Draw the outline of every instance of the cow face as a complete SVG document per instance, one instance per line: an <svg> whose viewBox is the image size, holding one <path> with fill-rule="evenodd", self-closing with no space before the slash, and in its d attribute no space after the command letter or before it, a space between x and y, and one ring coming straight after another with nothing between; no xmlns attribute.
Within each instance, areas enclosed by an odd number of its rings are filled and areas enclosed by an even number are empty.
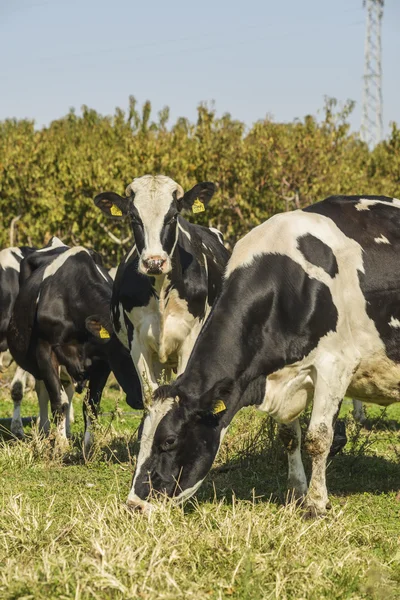
<svg viewBox="0 0 400 600"><path fill-rule="evenodd" d="M190 408L186 402L176 397L157 401L149 410L142 423L139 455L131 490L127 500L128 506L145 511L151 505L146 501L158 493L163 494L180 501L186 500L194 494L209 471L219 448L225 430L222 417L224 410L212 412Z"/></svg>
<svg viewBox="0 0 400 600"><path fill-rule="evenodd" d="M122 218L125 214L130 219L139 260L139 271L143 274L151 276L163 275L169 273L172 268L172 257L178 238L178 229L177 218L181 210L186 209L199 212L205 209L215 190L214 184L209 182L200 183L184 194L182 187L169 177L146 175L135 179L126 189L126 199L112 192L105 192L98 195L94 200L96 205L110 216L116 218Z"/></svg>

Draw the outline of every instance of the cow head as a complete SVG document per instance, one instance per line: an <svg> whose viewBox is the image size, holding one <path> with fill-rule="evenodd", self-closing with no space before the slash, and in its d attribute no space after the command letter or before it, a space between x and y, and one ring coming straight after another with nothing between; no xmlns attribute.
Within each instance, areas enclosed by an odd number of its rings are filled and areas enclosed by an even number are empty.
<svg viewBox="0 0 400 600"><path fill-rule="evenodd" d="M113 192L103 192L94 199L95 204L109 216L119 219L127 215L130 220L133 231L137 251L139 258L139 271L144 274L154 276L165 274L171 271L172 267L171 259L178 239L177 217L182 209L201 212L209 202L215 190L214 184L209 182L197 183L192 189L185 193L180 185L170 178L162 175L155 176L147 175L135 179L127 186L125 198Z"/></svg>
<svg viewBox="0 0 400 600"><path fill-rule="evenodd" d="M127 502L128 506L145 512L152 507L148 501L153 495L164 494L179 501L187 500L196 492L209 471L216 456L226 430L235 412L228 409L223 400L211 401L204 400L200 407L187 399L169 395L171 391L170 386L165 386L156 391L157 400L148 408L141 426L140 446L135 473Z"/></svg>

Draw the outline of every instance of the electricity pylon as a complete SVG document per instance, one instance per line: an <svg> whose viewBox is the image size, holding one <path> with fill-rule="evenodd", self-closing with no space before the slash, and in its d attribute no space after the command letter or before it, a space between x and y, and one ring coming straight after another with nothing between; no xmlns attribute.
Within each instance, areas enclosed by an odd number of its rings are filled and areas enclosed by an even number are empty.
<svg viewBox="0 0 400 600"><path fill-rule="evenodd" d="M384 0L364 0L363 4L367 10L365 45L364 76L361 129L361 137L371 148L382 140L383 130L382 78L381 49L381 27L383 12Z"/></svg>

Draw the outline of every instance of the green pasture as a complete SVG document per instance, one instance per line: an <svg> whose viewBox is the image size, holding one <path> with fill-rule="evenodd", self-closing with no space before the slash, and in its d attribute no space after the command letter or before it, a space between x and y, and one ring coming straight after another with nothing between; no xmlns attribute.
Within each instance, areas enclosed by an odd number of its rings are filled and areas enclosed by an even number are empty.
<svg viewBox="0 0 400 600"><path fill-rule="evenodd" d="M328 469L328 482L333 508L326 517L315 521L303 521L301 510L286 498L286 460L271 421L254 409L243 410L233 423L213 470L194 500L181 507L162 501L150 518L129 512L124 504L131 482L140 412L131 413L118 389L109 386L106 391L93 454L87 462L83 461L81 447L83 427L80 396L74 398L76 420L69 452L59 453L51 441L40 438L35 428L28 428L26 441L3 439L0 446L1 499L0 538L0 596L1 600L99 599L226 599L255 600L267 598L302 600L337 599L400 599L400 406L392 406L386 411L373 407L368 408L369 429L360 428L353 423L350 402L345 400L341 415L347 422L348 443L343 453L332 459ZM0 417L10 416L12 407L7 386L7 373L0 378ZM37 409L33 393L27 393L23 406L23 415L36 415Z"/></svg>

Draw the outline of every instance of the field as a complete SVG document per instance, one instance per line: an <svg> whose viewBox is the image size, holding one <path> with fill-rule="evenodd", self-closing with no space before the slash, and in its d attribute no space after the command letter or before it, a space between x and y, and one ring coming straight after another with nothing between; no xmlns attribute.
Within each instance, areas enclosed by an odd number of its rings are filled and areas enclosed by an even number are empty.
<svg viewBox="0 0 400 600"><path fill-rule="evenodd" d="M353 423L348 400L344 403L341 416L346 419L349 440L344 452L332 459L327 473L333 507L326 518L304 522L299 508L286 499L286 460L270 420L253 409L243 410L233 423L213 470L194 500L181 508L164 501L149 518L128 511L124 504L129 488L134 464L135 436L141 413L130 414L118 390L109 387L102 402L102 415L96 434L97 441L92 457L85 463L82 458L81 443L83 427L79 395L74 400L76 417L70 451L60 455L49 440L40 439L35 429L27 428L27 441L3 440L0 447L1 497L0 543L0 596L1 600L22 599L189 599L227 599L256 600L266 598L306 600L372 598L389 600L400 597L400 406L390 408L385 412L376 407L368 408L370 429L362 429ZM0 417L10 416L12 407L6 386L7 374L1 376ZM34 395L28 392L23 407L23 415L34 415L37 411Z"/></svg>

